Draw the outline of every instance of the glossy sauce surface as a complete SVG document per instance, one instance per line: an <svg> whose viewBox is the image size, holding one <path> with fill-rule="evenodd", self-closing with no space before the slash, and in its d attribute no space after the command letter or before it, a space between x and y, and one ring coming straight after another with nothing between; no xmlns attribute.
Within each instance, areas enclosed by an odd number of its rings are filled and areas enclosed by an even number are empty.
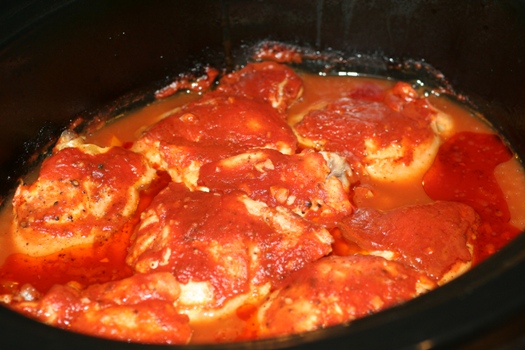
<svg viewBox="0 0 525 350"><path fill-rule="evenodd" d="M474 246L478 262L495 252L525 228L525 208L521 199L525 191L525 177L519 161L513 157L509 150L484 122L473 116L470 112L443 98L430 96L430 103L451 116L454 123L454 136L445 140L433 165L423 179L416 181L377 181L369 177L361 178L357 187L354 183L351 194L353 204L358 208L372 208L376 210L388 210L408 205L422 205L438 200L455 200L472 206L480 216L482 221ZM6 259L0 270L0 294L11 292L26 283L30 283L41 293L48 291L53 285L75 281L84 286L116 280L131 276L132 270L125 261L131 237L142 213L158 193L168 186L169 176L162 173L158 181L149 189L142 193L138 211L119 233L89 248L78 247L45 257L29 257L5 248L0 255ZM145 129L185 104L200 98L197 93L178 95L164 99L111 123L99 131L88 136L86 141L101 146L126 146L138 139ZM311 75L302 75L304 92L300 100L290 107L288 115L298 115L316 101L346 98L348 91L353 91L361 98L373 101L384 98L379 87L392 87L394 82L367 78L322 77ZM194 331L192 342L196 343L229 340L249 339L258 329L256 317L257 306L247 303L237 309L237 318L218 319L192 324ZM344 240L339 229L333 228L331 232L335 240L332 246L334 255L346 256L363 251L360 247ZM9 227L4 227L0 240L4 247L10 247ZM200 266L200 274L214 267ZM422 131L413 133L415 140L422 136ZM253 182L252 191L257 192L259 183ZM191 266L191 257L180 262ZM367 188L373 189L373 196L368 195ZM344 104L332 108L346 108ZM297 120L289 120L289 124L295 124ZM224 226L232 222L218 222ZM375 110L364 110L368 115ZM215 177L213 181L220 182L221 178ZM390 100L395 102L396 96L392 95ZM468 169L464 171L465 163L469 163ZM190 213L195 216L199 212L195 210ZM236 225L247 224L239 221Z"/></svg>
<svg viewBox="0 0 525 350"><path fill-rule="evenodd" d="M510 224L510 212L504 194L496 180L494 173L496 166L512 159L512 154L497 135L466 132L460 132L448 140L441 147L436 160L423 179L424 189L430 197L436 200L446 200L464 203L475 209L482 221L481 226L476 235L475 252L478 261L483 260L506 244L520 232L519 228Z"/></svg>

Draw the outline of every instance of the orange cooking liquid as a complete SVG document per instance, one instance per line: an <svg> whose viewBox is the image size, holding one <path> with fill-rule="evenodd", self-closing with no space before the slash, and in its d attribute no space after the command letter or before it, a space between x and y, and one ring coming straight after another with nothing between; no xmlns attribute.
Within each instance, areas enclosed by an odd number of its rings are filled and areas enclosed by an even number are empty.
<svg viewBox="0 0 525 350"><path fill-rule="evenodd" d="M85 285L121 279L132 274L131 268L124 263L134 226L139 222L140 214L156 194L169 183L168 176L164 174L150 189L142 194L138 212L121 231L106 241L97 243L94 247L77 247L45 257L28 257L12 250L9 235L10 213L3 213L0 242L4 249L0 256L0 261L5 260L0 270L0 294L13 292L26 283L32 284L39 292L44 293L54 284L62 284L72 281ZM487 174L497 172L493 185L501 188L502 210L512 219L498 226L488 219L492 232L479 238L486 250L491 246L496 250L525 228L525 210L522 199L525 192L525 175L519 162L509 154L502 162L486 169ZM139 137L144 130L182 105L198 98L198 94L179 94L154 103L115 121L87 137L87 142L103 146L127 146ZM445 176L439 168L433 168L433 172L425 180L425 188L420 181L377 182L369 178L361 179L360 189L369 187L374 189L374 196L360 196L359 206L386 210L404 205L429 203L436 199L449 199L437 186L440 182L435 179ZM195 332L191 342L197 343L249 339L257 333L256 305L247 304L237 308L237 317L215 319L192 325ZM394 84L390 81L359 77L324 77L312 75L302 75L304 86L304 95L289 109L289 115L297 115L316 100L333 99L345 96L346 92L369 81L388 88ZM466 110L446 99L432 96L428 99L435 106L452 117L456 132L493 133L489 126ZM336 228L332 233L334 237L333 254L348 255L360 252L359 247L345 242ZM503 238L493 232L497 229L512 230ZM482 155L472 161L482 161Z"/></svg>

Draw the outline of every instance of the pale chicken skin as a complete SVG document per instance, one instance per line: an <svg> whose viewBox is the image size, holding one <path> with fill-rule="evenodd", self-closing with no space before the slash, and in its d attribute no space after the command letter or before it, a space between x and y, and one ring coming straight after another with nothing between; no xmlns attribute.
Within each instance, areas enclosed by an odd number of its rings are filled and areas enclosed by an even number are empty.
<svg viewBox="0 0 525 350"><path fill-rule="evenodd" d="M139 192L155 179L156 173L141 155L119 147L102 148L92 144L84 144L81 138L73 138L65 134L55 148L54 153L43 162L38 178L34 183L19 186L14 196L13 203L14 218L13 225L14 241L20 251L28 255L37 256L48 255L76 245L90 245L109 236L120 229L135 212L139 201Z"/></svg>
<svg viewBox="0 0 525 350"><path fill-rule="evenodd" d="M241 192L225 193L191 192L179 184L173 183L156 197L143 216L126 260L138 272L166 271L172 273L181 284L182 291L177 305L194 319L206 316L204 311L223 312L233 312L230 307L220 311L231 300L236 307L242 301L256 302L268 292L270 286L307 263L318 259L331 252L332 236L322 227L311 223L283 208L273 208L251 199Z"/></svg>
<svg viewBox="0 0 525 350"><path fill-rule="evenodd" d="M174 306L180 294L179 284L170 273L153 273L151 274L140 274L118 281L92 285L84 289L74 283L67 285L56 285L42 297L36 293L26 292L14 297L21 300L10 304L13 309L47 324L77 332L90 334L96 336L130 342L169 344L187 344L191 338L192 333L187 316L179 313Z"/></svg>
<svg viewBox="0 0 525 350"><path fill-rule="evenodd" d="M335 100L319 101L302 113L290 117L301 146L318 150L336 152L345 157L357 173L381 181L401 181L423 175L434 159L444 136L448 135L452 127L452 122L449 116L435 109L426 99L418 97L417 93L409 84L400 82L388 90L375 86L350 91L347 96Z"/></svg>
<svg viewBox="0 0 525 350"><path fill-rule="evenodd" d="M402 303L434 288L435 284L424 275L411 268L396 262L389 261L381 257L361 255L343 257L337 256L326 257L307 265L302 269L288 276L277 289L259 309L260 337L273 337L311 331L354 320Z"/></svg>
<svg viewBox="0 0 525 350"><path fill-rule="evenodd" d="M348 200L347 174L350 170L346 162L327 161L322 154L311 151L306 151L289 156L273 150L254 150L215 162L208 163L201 168L198 184L214 192L228 192L240 190L246 193L250 198L263 202L272 207L282 206L307 219L324 225L329 228L334 226L338 221L352 212L352 206ZM336 158L336 154L326 156Z"/></svg>
<svg viewBox="0 0 525 350"><path fill-rule="evenodd" d="M358 208L353 215L342 220L339 225L344 238L372 254L379 254L408 265L426 274L440 284L447 282L456 277L470 268L473 260L472 247L476 232L480 224L479 217L470 206L455 202L438 201L430 204L409 206L399 208L384 212L369 208Z"/></svg>

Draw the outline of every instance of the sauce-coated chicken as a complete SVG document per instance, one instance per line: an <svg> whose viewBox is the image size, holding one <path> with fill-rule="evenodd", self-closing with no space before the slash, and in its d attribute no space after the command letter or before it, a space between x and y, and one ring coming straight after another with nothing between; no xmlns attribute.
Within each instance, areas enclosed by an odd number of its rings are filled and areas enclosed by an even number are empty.
<svg viewBox="0 0 525 350"><path fill-rule="evenodd" d="M77 245L90 245L97 241L102 240L120 229L136 210L139 200L139 192L151 182L156 175L142 156L120 147L103 148L90 144L84 144L81 138L72 138L65 133L51 156L43 162L38 179L32 184L19 186L13 199L14 221L14 240L20 251L33 256L44 256Z"/></svg>
<svg viewBox="0 0 525 350"><path fill-rule="evenodd" d="M236 299L235 305L242 301L260 298L268 291L268 287L304 265L328 254L331 250L332 237L324 228L303 219L284 208L271 208L261 202L254 201L240 191L225 194L196 191L191 192L180 184L173 183L157 196L143 215L127 258L128 263L138 272L166 271L172 273L181 284L181 295L177 304L194 319L203 316L205 310L219 311L230 301Z"/></svg>
<svg viewBox="0 0 525 350"><path fill-rule="evenodd" d="M261 336L266 337L293 334L314 330L350 321L379 311L385 308L397 305L435 287L434 283L423 274L399 263L389 261L381 257L360 255L346 257L334 256L323 258L306 266L285 279L278 290L272 294L259 310L259 320L261 327Z"/></svg>

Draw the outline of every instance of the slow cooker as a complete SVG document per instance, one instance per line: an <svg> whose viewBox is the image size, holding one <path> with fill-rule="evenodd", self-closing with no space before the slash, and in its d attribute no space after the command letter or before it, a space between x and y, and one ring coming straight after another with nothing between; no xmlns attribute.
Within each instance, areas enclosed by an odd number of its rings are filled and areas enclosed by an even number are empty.
<svg viewBox="0 0 525 350"><path fill-rule="evenodd" d="M96 120L112 117L151 101L154 92L183 73L199 69L208 64L227 71L245 63L260 42L277 42L297 47L307 54L311 69L386 76L398 79L423 79L483 114L506 139L519 158L525 156L525 2L517 0L475 0L471 1L437 0L193 0L189 1L135 0L7 0L0 5L0 196L5 201L21 176L40 160L62 131L72 125L80 129ZM449 348L472 349L525 347L525 236L521 235L500 251L461 277L438 289L402 305L350 323L305 334L266 340L201 346L159 346L125 343L90 337L50 327L0 307L0 348L7 349L154 349L160 348L263 349L301 348L406 349Z"/></svg>

